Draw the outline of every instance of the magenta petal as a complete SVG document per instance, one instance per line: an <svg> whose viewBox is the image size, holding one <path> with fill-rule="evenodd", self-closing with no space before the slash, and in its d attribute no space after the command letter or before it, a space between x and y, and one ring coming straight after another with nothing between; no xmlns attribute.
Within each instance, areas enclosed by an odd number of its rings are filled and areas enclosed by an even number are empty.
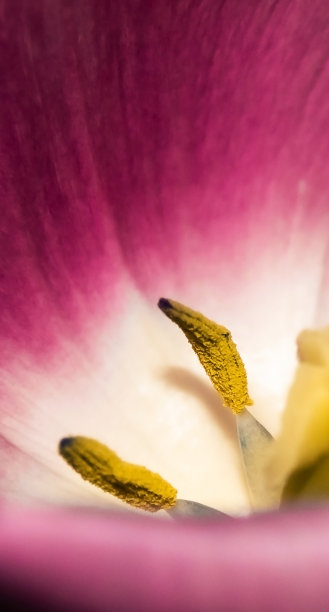
<svg viewBox="0 0 329 612"><path fill-rule="evenodd" d="M0 585L3 591L23 600L27 610L39 603L41 609L104 612L110 610L205 611L226 610L261 612L325 610L329 595L328 575L329 559L329 510L324 510L258 516L248 519L228 520L206 524L160 522L148 519L133 520L93 515L12 510L5 508L2 512L0 528Z"/></svg>
<svg viewBox="0 0 329 612"><path fill-rule="evenodd" d="M145 9L144 2L125 1L118 6L106 1L69 2L1 0L2 29L0 67L4 87L0 106L1 224L1 296L4 311L1 334L29 347L29 351L48 350L56 341L60 320L65 333L81 332L85 318L98 312L110 292L113 310L125 267L138 287L156 300L159 293L179 292L179 299L191 293L202 304L200 281L206 276L206 288L225 315L233 303L246 308L246 324L255 327L259 314L250 315L265 296L271 294L280 332L286 320L293 325L302 303L309 321L314 313L327 237L328 148L327 59L329 46L327 33L328 9L326 1L239 2L156 2ZM294 286L296 297L282 300L276 286L285 292ZM251 285L254 299L246 300Z"/></svg>
<svg viewBox="0 0 329 612"><path fill-rule="evenodd" d="M2 85L0 112L1 284L1 360L17 359L17 346L46 359L62 337L82 343L99 315L109 319L118 306L127 279L153 298L177 288L179 300L190 292L203 306L202 281L216 303L211 314L233 314L225 323L243 326L254 345L272 353L271 335L280 337L313 320L317 310L325 315L328 296L326 280L328 231L328 6L325 0L249 1L154 2L132 1L1 1L0 69ZM33 609L33 601L52 609L89 610L263 610L325 610L328 600L328 511L260 517L205 526L86 517L78 513L67 515L28 513L4 509L1 523L0 570L3 589L19 593ZM9 392L2 400L6 422L17 410ZM24 455L15 455L15 445L0 441L7 460L13 454L25 468ZM0 467L12 477L12 462L5 460ZM16 386L5 372L6 393ZM274 367L283 360L280 343ZM16 415L25 411L24 395ZM63 356L74 361L73 349ZM49 454L54 449L43 440Z"/></svg>

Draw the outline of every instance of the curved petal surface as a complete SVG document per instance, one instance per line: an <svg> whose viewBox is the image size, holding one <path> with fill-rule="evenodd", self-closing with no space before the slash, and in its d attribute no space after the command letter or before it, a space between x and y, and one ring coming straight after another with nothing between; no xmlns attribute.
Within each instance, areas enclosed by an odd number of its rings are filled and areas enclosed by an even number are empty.
<svg viewBox="0 0 329 612"><path fill-rule="evenodd" d="M1 513L0 530L0 587L3 595L10 594L10 605L22 603L24 609L61 610L102 612L106 610L173 610L194 612L202 609L206 612L231 610L260 612L264 610L289 612L293 609L302 612L314 609L321 611L327 610L328 588L329 513L327 509L255 516L249 519L234 519L198 524L188 521L181 524L155 521L151 519L125 520L121 517L47 512L29 512L4 508Z"/></svg>
<svg viewBox="0 0 329 612"><path fill-rule="evenodd" d="M149 304L161 293L189 303L230 328L246 362L256 414L273 429L294 367L294 339L298 330L325 315L328 248L328 104L328 7L326 2L271 2L205 1L150 3L147 12L142 1L109 2L103 1L26 3L22 0L0 2L2 27L0 62L3 87L0 112L1 148L1 326L2 397L0 454L2 490L11 496L53 500L88 499L91 494L56 458L57 440L64 435L78 433L100 437L128 460L148 465L172 481L183 495L222 507L227 503L241 509L246 503L233 442L233 424L198 373L198 363Z"/></svg>

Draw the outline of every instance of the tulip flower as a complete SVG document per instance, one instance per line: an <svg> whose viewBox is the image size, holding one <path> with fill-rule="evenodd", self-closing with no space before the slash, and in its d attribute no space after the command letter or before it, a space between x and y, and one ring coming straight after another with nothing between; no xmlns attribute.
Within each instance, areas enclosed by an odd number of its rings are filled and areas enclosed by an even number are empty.
<svg viewBox="0 0 329 612"><path fill-rule="evenodd" d="M180 301L229 329L245 365L253 415L278 441L278 454L271 463L272 477L297 467L281 450L298 414L280 421L289 397L306 398L305 392L295 395L296 339L301 330L329 324L328 257L328 97L329 9L325 0L249 1L147 1L0 0L1 16L0 180L1 342L0 477L0 590L10 609L77 610L293 610L325 609L328 596L328 506L292 507L248 516L250 505L233 417L213 388L185 339L155 306L161 295ZM174 521L161 511L158 517L142 515L79 476L58 454L59 441L80 435L104 444L125 461L158 473L176 489L180 498L199 502L234 517ZM299 483L289 481L288 497Z"/></svg>

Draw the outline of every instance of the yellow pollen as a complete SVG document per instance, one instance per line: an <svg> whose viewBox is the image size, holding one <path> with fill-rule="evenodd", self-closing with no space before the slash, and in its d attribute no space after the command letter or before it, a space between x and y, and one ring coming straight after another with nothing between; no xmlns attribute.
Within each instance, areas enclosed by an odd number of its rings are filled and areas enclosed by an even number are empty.
<svg viewBox="0 0 329 612"><path fill-rule="evenodd" d="M61 439L59 446L59 453L75 471L79 473L81 477L107 492L119 498L132 506L152 512L172 507L176 502L177 491L158 474L152 472L146 468L126 462L119 458L117 454L98 441L82 436Z"/></svg>
<svg viewBox="0 0 329 612"><path fill-rule="evenodd" d="M229 330L208 319L201 314L175 301L161 298L158 304L163 313L179 326L192 346L206 372L222 399L225 406L229 408L235 413L239 413L248 405L254 404L248 394L246 371L243 362L233 341Z"/></svg>

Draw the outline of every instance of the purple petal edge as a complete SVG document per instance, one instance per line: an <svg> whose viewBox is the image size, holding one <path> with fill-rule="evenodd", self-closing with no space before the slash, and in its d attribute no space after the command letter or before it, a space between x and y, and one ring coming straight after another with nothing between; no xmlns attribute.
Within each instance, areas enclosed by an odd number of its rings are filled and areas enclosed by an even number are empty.
<svg viewBox="0 0 329 612"><path fill-rule="evenodd" d="M193 522L175 523L145 518L130 518L63 511L22 510L5 507L2 511L0 525L0 587L3 595L11 593L11 606L23 601L26 608L40 606L43 610L100 611L111 610L168 610L209 611L213 610L258 611L324 610L329 594L328 574L329 560L329 508L260 515L245 519L227 519L218 522L198 523Z"/></svg>

